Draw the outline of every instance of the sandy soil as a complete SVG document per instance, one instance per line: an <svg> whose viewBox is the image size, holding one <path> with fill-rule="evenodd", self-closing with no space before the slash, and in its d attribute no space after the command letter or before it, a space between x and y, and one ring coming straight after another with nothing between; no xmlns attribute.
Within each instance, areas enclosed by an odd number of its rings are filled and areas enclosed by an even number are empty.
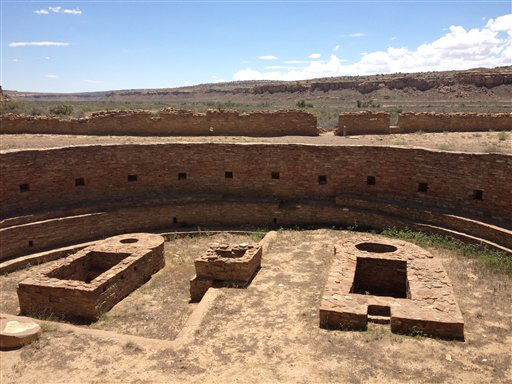
<svg viewBox="0 0 512 384"><path fill-rule="evenodd" d="M393 145L407 147L418 147L448 151L500 153L512 153L512 132L436 133L421 133L407 134L351 136L346 137L334 136L332 131L317 137L290 136L267 138L235 137L224 136L212 137L146 137L124 136L94 136L26 134L20 135L0 135L0 150L24 149L29 148L45 148L91 144L159 143L184 142L247 143L251 142L274 143L297 143L331 145L373 145L386 146Z"/></svg>
<svg viewBox="0 0 512 384"><path fill-rule="evenodd" d="M294 382L298 383L323 382L380 383L384 382L467 383L498 383L512 382L512 307L512 278L486 269L474 261L459 254L437 250L430 250L442 262L450 278L466 324L466 342L458 342L391 334L387 325L372 325L367 332L326 331L318 327L318 307L333 255L333 243L349 236L363 236L357 233L327 230L310 231L282 231L263 258L262 268L247 289L223 288L191 340L182 344L157 344L143 341L127 342L125 338L91 336L78 327L76 331L47 326L40 341L22 349L1 354L2 382L16 383L39 382L132 382L136 383L165 382L205 383ZM159 297L159 290L168 288L150 283L149 287L140 288L150 297ZM191 240L167 248L175 255L194 244ZM170 312L163 302L161 310L166 317ZM174 276L172 267L167 273ZM157 299L151 302L158 307Z"/></svg>

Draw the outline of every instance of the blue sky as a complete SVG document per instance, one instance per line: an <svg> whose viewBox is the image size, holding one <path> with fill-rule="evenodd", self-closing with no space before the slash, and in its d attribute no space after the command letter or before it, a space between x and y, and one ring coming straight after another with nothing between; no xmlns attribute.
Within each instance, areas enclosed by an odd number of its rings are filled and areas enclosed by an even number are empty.
<svg viewBox="0 0 512 384"><path fill-rule="evenodd" d="M11 90L51 92L72 92L116 89L172 87L222 81L262 79L291 80L328 76L455 69L512 64L512 14L510 1L342 2L203 2L81 1L26 2L2 0L1 47L1 86Z"/></svg>

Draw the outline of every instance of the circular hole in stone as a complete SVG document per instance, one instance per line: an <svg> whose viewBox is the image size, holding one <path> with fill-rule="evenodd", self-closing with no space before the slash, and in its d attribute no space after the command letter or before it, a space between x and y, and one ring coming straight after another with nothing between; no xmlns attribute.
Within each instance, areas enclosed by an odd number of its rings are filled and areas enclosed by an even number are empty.
<svg viewBox="0 0 512 384"><path fill-rule="evenodd" d="M133 238L128 238L120 240L121 243L126 244L131 243L135 243L139 241L139 239Z"/></svg>
<svg viewBox="0 0 512 384"><path fill-rule="evenodd" d="M396 247L391 245L379 243L367 242L363 242L365 243L360 243L355 246L358 250L374 253L387 253L394 252L398 249Z"/></svg>

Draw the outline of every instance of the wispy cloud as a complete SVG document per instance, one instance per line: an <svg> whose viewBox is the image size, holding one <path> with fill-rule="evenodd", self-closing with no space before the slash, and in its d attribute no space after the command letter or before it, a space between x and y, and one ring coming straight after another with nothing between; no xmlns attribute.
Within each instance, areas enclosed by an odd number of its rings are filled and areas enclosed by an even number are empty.
<svg viewBox="0 0 512 384"><path fill-rule="evenodd" d="M365 36L365 34L360 32L355 32L357 33L353 33L342 35L342 37L355 37L353 38L361 37Z"/></svg>
<svg viewBox="0 0 512 384"><path fill-rule="evenodd" d="M310 61L294 60L288 60L283 62L286 64L308 64L309 62Z"/></svg>
<svg viewBox="0 0 512 384"><path fill-rule="evenodd" d="M34 46L67 46L70 44L66 42L57 42L45 41L41 41L39 42L13 42L8 45L10 47Z"/></svg>
<svg viewBox="0 0 512 384"><path fill-rule="evenodd" d="M69 14L78 15L82 14L82 12L79 8L73 9L65 9L60 6L52 7L51 6L46 9L35 10L34 13L44 15L48 15L50 12L54 13L58 13Z"/></svg>
<svg viewBox="0 0 512 384"><path fill-rule="evenodd" d="M82 11L81 10L77 8L78 9L65 9L64 8L63 13L68 14L72 14L77 15L82 14Z"/></svg>
<svg viewBox="0 0 512 384"><path fill-rule="evenodd" d="M84 82L92 84L99 84L103 83L103 81L97 80L86 79L82 81L84 81Z"/></svg>
<svg viewBox="0 0 512 384"><path fill-rule="evenodd" d="M314 59L319 59L321 56L321 54L317 53L313 53L309 55L309 58Z"/></svg>
<svg viewBox="0 0 512 384"><path fill-rule="evenodd" d="M58 76L56 75L50 74L45 76L48 78L53 79L58 78Z"/></svg>
<svg viewBox="0 0 512 384"><path fill-rule="evenodd" d="M397 38L397 36L393 36L389 39L392 40L396 40Z"/></svg>
<svg viewBox="0 0 512 384"><path fill-rule="evenodd" d="M266 55L262 56L259 56L258 59L263 60L274 60L278 59L278 57L271 55Z"/></svg>
<svg viewBox="0 0 512 384"><path fill-rule="evenodd" d="M340 47L340 45L336 45L333 49L334 53L335 52L339 51Z"/></svg>
<svg viewBox="0 0 512 384"><path fill-rule="evenodd" d="M50 57L49 56L45 56L46 61L47 60L50 60Z"/></svg>

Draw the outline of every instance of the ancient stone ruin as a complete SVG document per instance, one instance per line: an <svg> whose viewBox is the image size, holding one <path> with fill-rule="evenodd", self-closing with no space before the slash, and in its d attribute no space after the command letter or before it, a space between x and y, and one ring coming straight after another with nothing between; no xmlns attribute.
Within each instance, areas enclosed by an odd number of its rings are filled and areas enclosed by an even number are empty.
<svg viewBox="0 0 512 384"><path fill-rule="evenodd" d="M244 287L248 285L259 268L260 268L262 255L262 247L260 246L249 244L231 245L227 244L214 244L202 255L194 262L196 271L196 275L190 282L190 294L192 302L200 301L208 289L216 283L231 286Z"/></svg>
<svg viewBox="0 0 512 384"><path fill-rule="evenodd" d="M38 315L45 314L51 314L66 317L75 317L89 319L95 319L102 313L106 312L136 288L145 283L152 275L163 267L165 263L163 253L164 238L158 235L138 233L116 236L99 242L59 261L58 264L20 282L17 289L21 313Z"/></svg>
<svg viewBox="0 0 512 384"><path fill-rule="evenodd" d="M293 135L314 136L319 135L316 117L309 113L298 110L259 111L242 114L235 110L209 110L204 113L197 113L187 110L179 110L168 108L161 111L155 112L147 110L104 112L97 112L86 118L74 119L64 119L56 117L38 116L29 116L13 114L0 115L0 134L27 133L66 134L99 135L176 136L217 136L221 135L250 136L260 137Z"/></svg>
<svg viewBox="0 0 512 384"><path fill-rule="evenodd" d="M488 131L512 131L512 114L508 113L459 113L409 112L399 113L396 125L391 126L391 115L386 112L360 111L358 112L344 112L339 115L338 124L334 134L340 136L377 134L381 135L390 134L401 134L419 132L465 132Z"/></svg>
<svg viewBox="0 0 512 384"><path fill-rule="evenodd" d="M385 323L390 324L392 333L416 333L451 339L464 339L464 322L459 308L455 299L451 283L441 264L427 251L412 244L399 241L374 242L369 238L362 238L336 244L334 261L330 271L320 307L320 324L321 328L340 329L353 329L366 330L368 322Z"/></svg>

